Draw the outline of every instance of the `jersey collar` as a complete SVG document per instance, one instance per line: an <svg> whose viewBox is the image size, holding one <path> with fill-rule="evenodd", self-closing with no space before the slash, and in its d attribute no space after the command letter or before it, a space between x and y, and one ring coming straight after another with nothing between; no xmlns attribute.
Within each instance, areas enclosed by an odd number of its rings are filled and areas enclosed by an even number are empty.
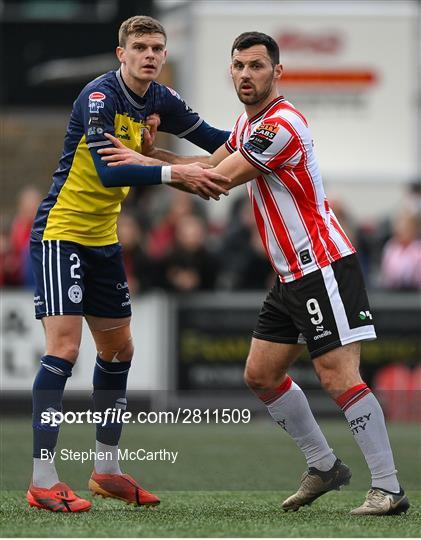
<svg viewBox="0 0 421 540"><path fill-rule="evenodd" d="M283 101L285 101L285 98L283 96L279 96L273 100L261 111L254 116L248 119L249 124L255 123L257 121L263 117L268 111L270 109L275 105Z"/></svg>
<svg viewBox="0 0 421 540"><path fill-rule="evenodd" d="M115 72L117 80L124 94L127 99L136 109L140 110L144 109L146 105L145 102L146 101L144 97L136 96L125 84L121 74L121 68Z"/></svg>

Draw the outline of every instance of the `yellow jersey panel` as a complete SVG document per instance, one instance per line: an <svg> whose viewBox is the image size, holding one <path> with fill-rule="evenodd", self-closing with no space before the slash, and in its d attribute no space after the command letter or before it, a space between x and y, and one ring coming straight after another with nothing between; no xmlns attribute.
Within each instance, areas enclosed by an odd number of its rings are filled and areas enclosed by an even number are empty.
<svg viewBox="0 0 421 540"><path fill-rule="evenodd" d="M58 195L56 203L50 211L42 240L51 240L60 239L91 246L100 246L112 244L118 242L117 233L117 219L121 209L121 204L129 192L130 187L104 187L98 175L84 135L77 147L72 165L67 178ZM115 136L121 140L125 146L137 151L141 151L141 131L147 125L137 121L124 114L115 114Z"/></svg>

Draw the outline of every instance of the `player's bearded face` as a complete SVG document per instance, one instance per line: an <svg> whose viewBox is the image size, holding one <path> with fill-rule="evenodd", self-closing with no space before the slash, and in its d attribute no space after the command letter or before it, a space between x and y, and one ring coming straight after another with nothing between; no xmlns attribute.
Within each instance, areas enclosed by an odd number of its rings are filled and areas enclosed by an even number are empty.
<svg viewBox="0 0 421 540"><path fill-rule="evenodd" d="M268 56L265 45L257 45L244 50L235 50L232 57L231 72L234 84L239 100L246 105L255 105L266 100L273 90L276 84L275 73L275 67Z"/></svg>

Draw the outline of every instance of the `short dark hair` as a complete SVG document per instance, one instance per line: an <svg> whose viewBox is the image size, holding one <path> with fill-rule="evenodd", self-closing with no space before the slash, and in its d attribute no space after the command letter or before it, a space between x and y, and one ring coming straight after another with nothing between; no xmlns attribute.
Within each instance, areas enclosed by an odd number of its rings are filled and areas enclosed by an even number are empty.
<svg viewBox="0 0 421 540"><path fill-rule="evenodd" d="M159 33L163 35L166 41L167 38L165 30L159 21L149 16L134 16L122 22L119 31L119 47L125 47L128 36L134 34L144 34Z"/></svg>
<svg viewBox="0 0 421 540"><path fill-rule="evenodd" d="M280 56L279 47L275 40L270 36L261 32L253 31L241 33L234 41L231 51L231 57L233 54L234 50L244 50L256 45L264 45L273 64L274 65L279 64L280 60Z"/></svg>

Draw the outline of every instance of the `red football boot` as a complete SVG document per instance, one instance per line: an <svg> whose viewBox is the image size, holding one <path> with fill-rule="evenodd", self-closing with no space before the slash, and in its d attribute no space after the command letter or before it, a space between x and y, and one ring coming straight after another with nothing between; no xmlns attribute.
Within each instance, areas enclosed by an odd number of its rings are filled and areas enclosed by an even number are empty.
<svg viewBox="0 0 421 540"><path fill-rule="evenodd" d="M93 495L100 495L103 497L109 497L118 499L124 501L128 504L132 504L135 506L155 506L160 503L160 499L151 493L142 488L130 475L126 474L119 475L117 474L99 474L94 471L89 481L89 488Z"/></svg>
<svg viewBox="0 0 421 540"><path fill-rule="evenodd" d="M30 506L48 510L55 512L81 512L90 510L92 505L91 502L79 497L72 491L68 485L62 482L58 482L49 489L37 487L30 484L26 497Z"/></svg>

